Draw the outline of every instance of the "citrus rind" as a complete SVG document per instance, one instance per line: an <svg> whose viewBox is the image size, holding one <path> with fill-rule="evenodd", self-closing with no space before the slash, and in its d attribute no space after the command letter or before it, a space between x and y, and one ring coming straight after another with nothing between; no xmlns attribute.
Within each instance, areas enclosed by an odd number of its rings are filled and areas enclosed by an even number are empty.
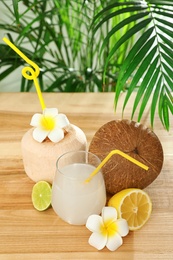
<svg viewBox="0 0 173 260"><path fill-rule="evenodd" d="M116 208L118 213L118 218L123 218L127 220L129 226L129 230L133 231L136 230L140 229L146 223L150 217L152 210L152 203L150 198L148 194L144 191L140 189L132 188L128 188L130 189L125 189L119 192L112 197L111 198L108 203L108 206L111 206Z"/></svg>
<svg viewBox="0 0 173 260"><path fill-rule="evenodd" d="M39 181L33 186L32 191L32 201L34 208L38 210L39 211L43 211L47 209L51 206L51 202L52 190L51 184L45 181Z"/></svg>

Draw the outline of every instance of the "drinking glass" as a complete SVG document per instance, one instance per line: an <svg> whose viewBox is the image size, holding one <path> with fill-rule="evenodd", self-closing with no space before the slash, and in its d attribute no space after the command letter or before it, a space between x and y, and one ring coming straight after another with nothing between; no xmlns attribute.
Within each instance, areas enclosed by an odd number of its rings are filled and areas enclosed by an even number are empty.
<svg viewBox="0 0 173 260"><path fill-rule="evenodd" d="M89 152L83 151L72 151L64 154L59 157L57 161L56 167L56 171L52 186L52 206L54 210L60 218L69 223L75 225L84 225L88 217L92 214L100 214L102 209L105 205L106 201L106 192L104 179L101 170L88 182L85 181L97 166L101 163L99 158L95 155Z"/></svg>

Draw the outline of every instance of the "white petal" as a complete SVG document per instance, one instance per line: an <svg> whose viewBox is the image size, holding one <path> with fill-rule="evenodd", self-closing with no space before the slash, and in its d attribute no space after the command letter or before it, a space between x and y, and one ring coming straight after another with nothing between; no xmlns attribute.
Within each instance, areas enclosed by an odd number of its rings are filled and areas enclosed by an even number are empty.
<svg viewBox="0 0 173 260"><path fill-rule="evenodd" d="M101 228L103 225L102 217L98 215L93 215L89 216L86 222L86 227L92 232L99 232L100 234Z"/></svg>
<svg viewBox="0 0 173 260"><path fill-rule="evenodd" d="M64 137L64 131L63 130L59 128L55 128L55 129L51 131L48 135L48 136L51 141L56 143L57 142L61 141Z"/></svg>
<svg viewBox="0 0 173 260"><path fill-rule="evenodd" d="M56 125L61 128L63 128L69 125L69 121L67 117L65 116L67 115L62 114L58 114L56 117Z"/></svg>
<svg viewBox="0 0 173 260"><path fill-rule="evenodd" d="M44 115L40 114L37 113L33 115L30 123L31 126L36 126L34 127L39 126L40 121L43 116Z"/></svg>
<svg viewBox="0 0 173 260"><path fill-rule="evenodd" d="M107 236L104 236L98 233L92 233L92 234L89 239L88 241L90 245L94 247L99 250L100 250L104 248L107 242Z"/></svg>
<svg viewBox="0 0 173 260"><path fill-rule="evenodd" d="M44 116L50 116L54 117L58 115L58 109L56 108L45 108L43 111Z"/></svg>
<svg viewBox="0 0 173 260"><path fill-rule="evenodd" d="M105 223L109 221L111 222L116 220L117 218L117 212L115 208L113 207L104 207L102 210L102 214L103 222Z"/></svg>
<svg viewBox="0 0 173 260"><path fill-rule="evenodd" d="M35 128L33 131L33 138L37 141L41 143L47 136L49 132L50 131L46 131L39 128Z"/></svg>
<svg viewBox="0 0 173 260"><path fill-rule="evenodd" d="M122 237L126 236L129 232L129 227L127 221L124 219L119 219L116 221L118 229L117 231Z"/></svg>
<svg viewBox="0 0 173 260"><path fill-rule="evenodd" d="M121 237L117 232L114 236L109 236L107 240L106 246L110 251L114 251L123 244L123 241Z"/></svg>

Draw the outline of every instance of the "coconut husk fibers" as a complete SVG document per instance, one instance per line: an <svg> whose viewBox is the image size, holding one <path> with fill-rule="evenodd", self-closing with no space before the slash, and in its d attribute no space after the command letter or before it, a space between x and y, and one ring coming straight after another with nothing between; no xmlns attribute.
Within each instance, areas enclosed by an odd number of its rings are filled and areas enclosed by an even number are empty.
<svg viewBox="0 0 173 260"><path fill-rule="evenodd" d="M162 146L158 138L154 132L150 129L139 123L133 121L125 120L115 120L107 123L100 128L95 134L91 142L89 147L89 151L95 154L99 157L101 161L109 154L109 152L115 149L118 149L139 161L149 167L147 171L134 164L121 156L117 154L113 155L105 165L103 166L102 171L104 176L107 193L114 194L125 188L138 188L142 189L146 187L154 181L161 171L163 163L163 151Z"/></svg>

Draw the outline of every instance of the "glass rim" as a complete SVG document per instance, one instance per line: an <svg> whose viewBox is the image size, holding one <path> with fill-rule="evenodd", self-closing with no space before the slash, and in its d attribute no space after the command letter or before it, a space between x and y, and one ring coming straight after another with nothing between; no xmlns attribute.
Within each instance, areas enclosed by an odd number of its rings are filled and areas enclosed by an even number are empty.
<svg viewBox="0 0 173 260"><path fill-rule="evenodd" d="M87 154L93 156L98 162L98 166L101 162L101 161L99 157L93 153L88 151L82 150L74 151L76 150L73 150L66 152L60 155L57 160L56 163L56 171L58 170L62 175L66 177L71 179L75 180L77 179L69 176L67 176L65 175L58 166L59 161L61 160L63 156L65 156L69 154L70 155L71 153L71 155L76 153L77 155L77 153L82 154ZM101 171L100 171L101 173L103 172Z"/></svg>

